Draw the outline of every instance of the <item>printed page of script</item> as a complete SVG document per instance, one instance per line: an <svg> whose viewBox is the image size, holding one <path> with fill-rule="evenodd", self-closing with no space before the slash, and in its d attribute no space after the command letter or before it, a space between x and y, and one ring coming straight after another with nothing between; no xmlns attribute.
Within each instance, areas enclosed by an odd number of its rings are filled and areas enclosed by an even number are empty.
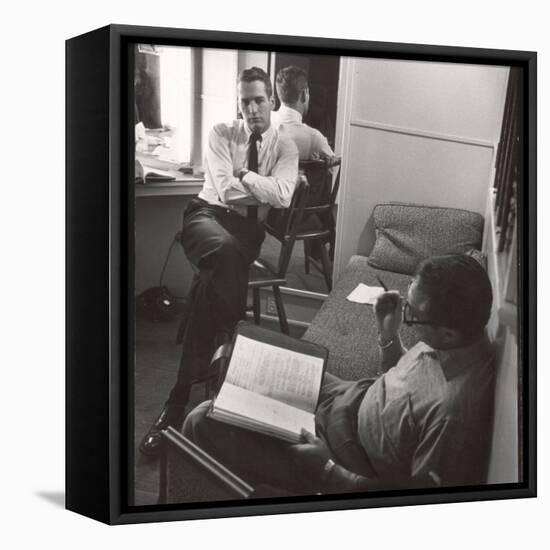
<svg viewBox="0 0 550 550"><path fill-rule="evenodd" d="M320 388L323 371L323 359L257 341L238 334L236 339L225 381L240 387L283 402L303 410L314 413Z"/></svg>

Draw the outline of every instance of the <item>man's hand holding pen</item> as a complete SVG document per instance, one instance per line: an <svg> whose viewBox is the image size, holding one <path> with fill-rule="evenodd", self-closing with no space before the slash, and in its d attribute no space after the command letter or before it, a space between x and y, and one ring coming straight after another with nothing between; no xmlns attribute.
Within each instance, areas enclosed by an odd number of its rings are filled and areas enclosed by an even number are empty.
<svg viewBox="0 0 550 550"><path fill-rule="evenodd" d="M375 315L379 336L379 344L383 347L397 338L402 322L402 317L403 299L397 290L388 290L387 287L379 277L376 277L385 291L377 297L374 306Z"/></svg>

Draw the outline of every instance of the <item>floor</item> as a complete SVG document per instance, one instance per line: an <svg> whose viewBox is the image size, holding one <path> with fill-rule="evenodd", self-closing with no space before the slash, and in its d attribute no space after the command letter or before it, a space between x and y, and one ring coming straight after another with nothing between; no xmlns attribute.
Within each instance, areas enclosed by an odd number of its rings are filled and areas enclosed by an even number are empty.
<svg viewBox="0 0 550 550"><path fill-rule="evenodd" d="M138 449L139 442L161 410L165 400L175 380L178 367L181 346L175 344L179 316L171 320L159 321L136 319L136 338L134 406L134 505L148 505L157 503L159 483L159 462L143 456ZM203 385L197 385L193 390L191 397L191 405L196 405L204 400L205 390ZM301 337L305 329L290 326L292 336ZM271 325L263 320L261 325L278 330L278 324Z"/></svg>
<svg viewBox="0 0 550 550"><path fill-rule="evenodd" d="M305 274L304 263L304 253L303 242L296 242L292 254L289 266L287 272L287 282L286 287L325 294L329 292L323 274L312 265L309 274ZM267 260L273 265L277 265L281 247L280 242L270 235L266 235L266 238L262 246L261 257Z"/></svg>

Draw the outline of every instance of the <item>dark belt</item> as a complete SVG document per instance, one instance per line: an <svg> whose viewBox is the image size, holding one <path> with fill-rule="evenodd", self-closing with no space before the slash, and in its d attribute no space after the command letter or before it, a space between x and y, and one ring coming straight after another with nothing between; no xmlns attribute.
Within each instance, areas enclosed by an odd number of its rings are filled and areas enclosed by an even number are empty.
<svg viewBox="0 0 550 550"><path fill-rule="evenodd" d="M246 218L246 207L243 207L243 212L242 214L235 209L215 204L212 204L203 199L197 197L192 199L191 200L186 208L185 213L185 217L202 208L206 208L211 210L221 215L227 215L232 214L237 215L243 218Z"/></svg>

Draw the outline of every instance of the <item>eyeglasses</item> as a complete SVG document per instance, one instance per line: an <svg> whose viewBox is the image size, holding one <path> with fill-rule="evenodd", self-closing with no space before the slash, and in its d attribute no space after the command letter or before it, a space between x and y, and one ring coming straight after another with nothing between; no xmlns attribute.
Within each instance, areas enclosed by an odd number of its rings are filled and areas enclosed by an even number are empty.
<svg viewBox="0 0 550 550"><path fill-rule="evenodd" d="M408 302L406 301L403 308L402 315L402 319L404 324L408 326L417 325L427 325L436 326L440 324L436 322L428 320L419 320L415 319L415 315L413 314L410 306Z"/></svg>

